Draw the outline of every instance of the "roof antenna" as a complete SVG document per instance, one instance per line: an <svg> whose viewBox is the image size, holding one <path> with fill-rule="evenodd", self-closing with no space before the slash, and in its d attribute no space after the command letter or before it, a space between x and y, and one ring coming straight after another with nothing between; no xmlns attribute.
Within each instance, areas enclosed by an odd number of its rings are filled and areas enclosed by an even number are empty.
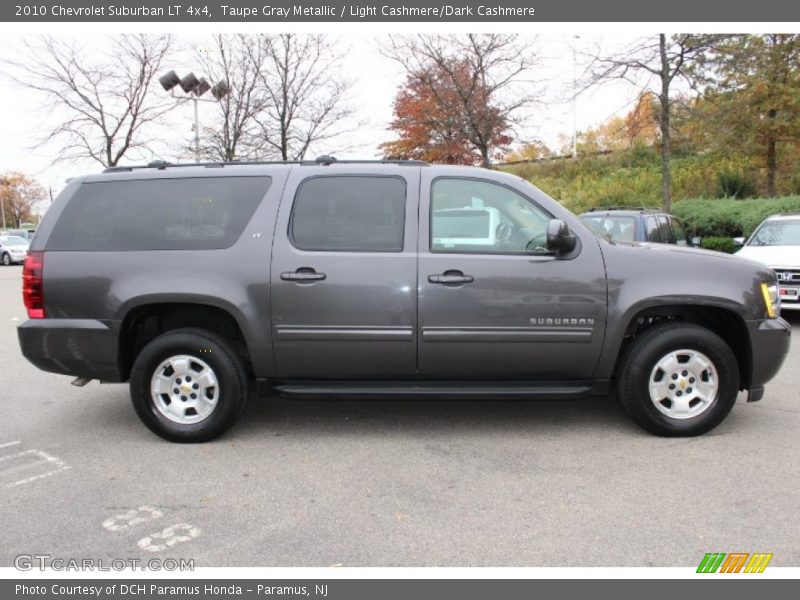
<svg viewBox="0 0 800 600"><path fill-rule="evenodd" d="M337 161L336 157L329 155L323 155L315 159L315 163L321 165L329 165Z"/></svg>

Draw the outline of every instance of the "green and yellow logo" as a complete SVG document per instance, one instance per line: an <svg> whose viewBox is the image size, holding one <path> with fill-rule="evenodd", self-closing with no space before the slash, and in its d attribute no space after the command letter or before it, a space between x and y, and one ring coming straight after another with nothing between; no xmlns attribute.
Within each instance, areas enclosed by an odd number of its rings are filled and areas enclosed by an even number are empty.
<svg viewBox="0 0 800 600"><path fill-rule="evenodd" d="M773 553L706 553L696 570L697 573L763 573L773 556Z"/></svg>

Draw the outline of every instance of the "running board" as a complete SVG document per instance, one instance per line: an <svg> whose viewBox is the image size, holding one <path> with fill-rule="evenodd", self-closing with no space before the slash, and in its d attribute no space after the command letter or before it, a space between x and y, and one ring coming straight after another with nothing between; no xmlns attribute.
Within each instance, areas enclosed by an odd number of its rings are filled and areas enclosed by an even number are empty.
<svg viewBox="0 0 800 600"><path fill-rule="evenodd" d="M563 384L556 382L541 383L521 382L370 382L322 381L281 381L266 383L263 387L289 398L296 398L316 396L343 398L430 398L453 399L578 399L594 395L606 395L608 388L608 381L588 382L571 382Z"/></svg>

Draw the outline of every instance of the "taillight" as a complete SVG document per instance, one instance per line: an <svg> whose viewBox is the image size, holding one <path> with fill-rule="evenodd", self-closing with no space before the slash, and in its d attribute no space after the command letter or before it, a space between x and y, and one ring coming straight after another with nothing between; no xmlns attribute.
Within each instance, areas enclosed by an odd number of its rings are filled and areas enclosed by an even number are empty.
<svg viewBox="0 0 800 600"><path fill-rule="evenodd" d="M44 252L40 251L29 251L24 263L23 272L23 299L29 319L38 319L45 318L43 283Z"/></svg>

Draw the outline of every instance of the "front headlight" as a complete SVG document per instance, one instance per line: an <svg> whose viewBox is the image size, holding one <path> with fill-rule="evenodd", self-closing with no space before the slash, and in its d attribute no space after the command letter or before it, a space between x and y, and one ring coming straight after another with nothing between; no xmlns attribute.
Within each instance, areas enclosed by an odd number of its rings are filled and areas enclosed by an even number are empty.
<svg viewBox="0 0 800 600"><path fill-rule="evenodd" d="M761 288L762 294L767 312L769 318L777 318L780 314L780 296L777 284L762 283Z"/></svg>

